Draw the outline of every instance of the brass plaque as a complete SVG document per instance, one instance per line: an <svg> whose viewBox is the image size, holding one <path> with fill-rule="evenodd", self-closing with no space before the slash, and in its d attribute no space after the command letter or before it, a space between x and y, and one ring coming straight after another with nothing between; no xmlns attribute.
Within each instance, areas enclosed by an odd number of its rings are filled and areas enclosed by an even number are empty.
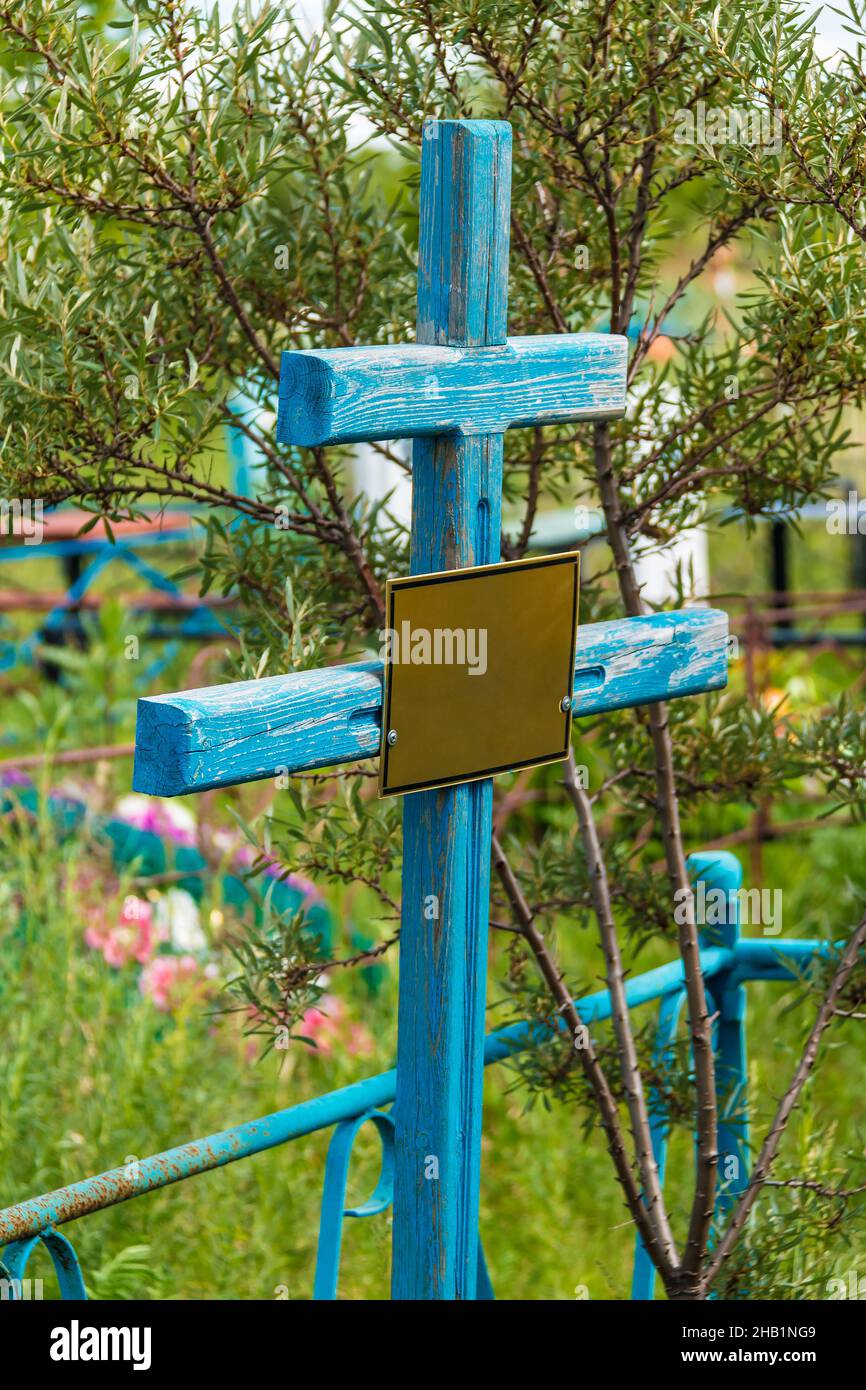
<svg viewBox="0 0 866 1390"><path fill-rule="evenodd" d="M579 554L570 553L388 581L386 595L387 626L383 648L385 680L379 791L384 796L473 781L507 771L566 759L569 750L579 584Z"/></svg>

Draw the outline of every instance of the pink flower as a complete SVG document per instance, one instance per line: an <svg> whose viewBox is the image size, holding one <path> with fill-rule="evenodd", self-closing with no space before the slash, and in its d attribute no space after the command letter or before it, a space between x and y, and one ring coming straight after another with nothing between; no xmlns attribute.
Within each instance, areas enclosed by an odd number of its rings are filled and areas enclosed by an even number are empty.
<svg viewBox="0 0 866 1390"><path fill-rule="evenodd" d="M316 1050L326 1055L332 1053L341 1033L341 1026L345 1013L345 1004L335 996L323 995L318 1005L306 1011L300 1022L299 1031L302 1036L310 1039Z"/></svg>
<svg viewBox="0 0 866 1390"><path fill-rule="evenodd" d="M195 958L189 955L180 956L160 955L151 960L143 969L139 983L140 992L151 999L156 1008L163 1012L171 1012L196 993L206 993L208 985Z"/></svg>
<svg viewBox="0 0 866 1390"><path fill-rule="evenodd" d="M29 787L33 785L30 777L25 773L14 767L7 767L0 775L0 787L6 788L24 786Z"/></svg>
<svg viewBox="0 0 866 1390"><path fill-rule="evenodd" d="M368 1057L372 1055L374 1050L374 1040L363 1024L357 1022L352 1024L345 1044L346 1050L349 1055L360 1057Z"/></svg>
<svg viewBox="0 0 866 1390"><path fill-rule="evenodd" d="M90 920L84 934L85 943L92 949L101 950L107 963L115 969L133 961L143 964L152 958L160 938L160 933L154 923L152 908L147 900L131 895L125 899L117 922L112 927L107 926L104 913L97 909L90 912Z"/></svg>
<svg viewBox="0 0 866 1390"><path fill-rule="evenodd" d="M116 813L122 821L138 829L151 832L168 839L181 846L194 846L196 842L196 826L194 817L186 808L136 794L131 794L121 799L116 806Z"/></svg>

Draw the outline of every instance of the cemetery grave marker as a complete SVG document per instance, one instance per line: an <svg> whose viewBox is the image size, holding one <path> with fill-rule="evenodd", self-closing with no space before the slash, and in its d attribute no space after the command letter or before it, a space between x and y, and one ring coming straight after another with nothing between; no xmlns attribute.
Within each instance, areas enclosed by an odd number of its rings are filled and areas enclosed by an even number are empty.
<svg viewBox="0 0 866 1390"><path fill-rule="evenodd" d="M411 570L414 576L488 566L499 560L504 431L512 426L613 418L625 410L627 343L621 336L593 333L508 339L506 333L510 198L511 131L504 121L429 121L423 129L417 343L283 353L277 435L282 442L308 446L413 436ZM399 1298L472 1298L476 1295L482 1094L493 781L488 777L405 796L395 1132L393 1294ZM377 753L381 737L382 667L377 661L140 701L134 785L137 791L169 795L273 775L278 765L295 771ZM557 718L570 726L572 700L580 713L603 688L605 709L718 687L726 681L724 615L705 610L601 625L588 639L599 659L579 655L573 683L558 694ZM608 660L601 655L608 632L613 641Z"/></svg>

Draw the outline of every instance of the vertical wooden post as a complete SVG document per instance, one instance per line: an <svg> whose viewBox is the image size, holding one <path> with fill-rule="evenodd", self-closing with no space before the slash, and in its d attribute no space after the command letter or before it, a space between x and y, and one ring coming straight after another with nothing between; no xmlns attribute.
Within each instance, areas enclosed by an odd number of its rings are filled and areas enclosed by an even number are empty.
<svg viewBox="0 0 866 1390"><path fill-rule="evenodd" d="M398 1299L474 1299L476 1288L492 796L491 780L407 796L404 800L404 852L396 1097L394 1110L396 1133L392 1293ZM508 123L488 121L430 121L425 125L422 152L417 323L417 341L430 344L484 347L504 344L506 334L510 198L511 135ZM411 572L424 573L495 562L500 554L502 435L451 434L414 441Z"/></svg>

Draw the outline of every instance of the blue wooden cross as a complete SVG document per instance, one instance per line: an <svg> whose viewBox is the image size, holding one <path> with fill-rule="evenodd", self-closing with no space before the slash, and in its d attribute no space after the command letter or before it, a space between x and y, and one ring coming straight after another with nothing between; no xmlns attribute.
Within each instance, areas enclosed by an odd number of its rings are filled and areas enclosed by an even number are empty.
<svg viewBox="0 0 866 1390"><path fill-rule="evenodd" d="M421 574L499 561L504 430L512 426L610 418L622 414L625 405L626 339L612 335L586 334L510 339L506 337L511 138L506 122L430 121L424 126L416 344L283 353L278 434L283 442L312 445L413 436L412 572ZM488 780L405 796L395 1135L396 1139L392 1293L403 1299L472 1299L476 1294L492 783ZM134 784L137 791L169 796L376 756L381 738L382 664L372 661L141 700L138 711ZM713 610L692 610L584 627L579 633L573 694L577 716L723 687L726 681L727 617Z"/></svg>

